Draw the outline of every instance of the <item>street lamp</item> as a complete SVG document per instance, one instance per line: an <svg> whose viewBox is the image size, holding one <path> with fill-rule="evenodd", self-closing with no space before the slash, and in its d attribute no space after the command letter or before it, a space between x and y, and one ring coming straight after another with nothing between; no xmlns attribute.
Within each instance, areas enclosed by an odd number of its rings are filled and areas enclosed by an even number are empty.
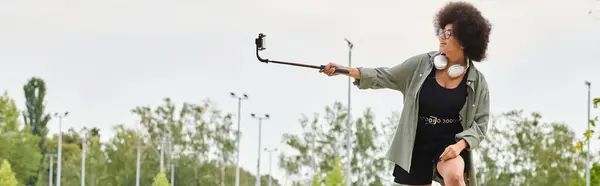
<svg viewBox="0 0 600 186"><path fill-rule="evenodd" d="M265 119L269 119L270 117L270 115L268 114L264 114L264 116L259 116L253 113L251 113L251 116L254 118L259 120L258 141L258 156L257 165L256 182L255 186L260 186L260 167L261 145L261 130L262 120Z"/></svg>
<svg viewBox="0 0 600 186"><path fill-rule="evenodd" d="M240 134L241 112L241 104L242 100L247 100L248 98L247 94L243 94L239 96L232 92L231 91L230 96L238 100L238 112L237 110L238 119L236 137L236 149L237 147L236 154L236 165L235 182L235 186L239 186L240 178L240 168L239 164L240 154Z"/></svg>
<svg viewBox="0 0 600 186"><path fill-rule="evenodd" d="M588 140L586 158L586 186L590 186L590 152L591 154L590 148L590 144L592 140ZM591 98L591 82L587 81L585 81L585 85L587 86L588 90L587 110L587 120L586 118L587 123L588 131L590 130L590 118Z"/></svg>
<svg viewBox="0 0 600 186"><path fill-rule="evenodd" d="M174 177L175 179L174 175L175 177L175 167L179 166L178 163L173 163L169 164L171 165L171 186L175 186L175 182Z"/></svg>
<svg viewBox="0 0 600 186"><path fill-rule="evenodd" d="M265 148L264 150L269 153L269 173L268 186L271 186L271 180L273 176L271 171L272 163L272 153L278 150L276 149L278 148L271 149Z"/></svg>
<svg viewBox="0 0 600 186"><path fill-rule="evenodd" d="M140 186L140 179L141 155L141 151L144 146L145 148L145 145L143 143L143 137L141 133L141 122L140 125L136 125L137 127L136 133L137 132L139 137L140 137L137 145L134 145L137 151L136 168L136 186Z"/></svg>
<svg viewBox="0 0 600 186"><path fill-rule="evenodd" d="M138 145L133 146L137 149L137 153L136 168L136 186L140 186L140 175L141 153L141 148L144 147L141 143Z"/></svg>
<svg viewBox="0 0 600 186"><path fill-rule="evenodd" d="M68 116L69 112L65 112L63 113L55 113L54 115L57 117L59 117L59 126L58 145L58 155L57 160L58 158L57 173L57 181L56 185L59 186L61 186L61 166L62 160L61 162L62 152L62 118Z"/></svg>
<svg viewBox="0 0 600 186"><path fill-rule="evenodd" d="M53 161L54 157L57 157L57 154L46 153L45 156L46 157L50 158L49 167L49 186L52 186L53 182Z"/></svg>
<svg viewBox="0 0 600 186"><path fill-rule="evenodd" d="M164 146L165 141L164 138L161 137L160 144L161 149L160 154L160 172L162 173L164 169L164 152L165 144Z"/></svg>
<svg viewBox="0 0 600 186"><path fill-rule="evenodd" d="M81 176L81 186L84 186L85 184L85 163L87 144L87 140L88 130L84 127L82 131L83 133L83 137L81 138L82 144L82 155L81 153L82 159Z"/></svg>
<svg viewBox="0 0 600 186"><path fill-rule="evenodd" d="M164 171L165 159L165 150L166 150L170 149L173 142L173 140L171 136L164 137L164 135L163 135L159 138L160 140L160 148L161 146L160 153L160 172L162 172ZM166 145L167 141L169 143L167 147Z"/></svg>
<svg viewBox="0 0 600 186"><path fill-rule="evenodd" d="M347 173L346 174L346 185L349 186L351 185L351 133L351 100L351 78L352 77L348 76L348 88L347 92L348 96L348 103L346 123L347 124L346 137L346 155L347 153L346 169ZM349 50L348 67L351 67L351 59L352 55L353 43L348 40L347 38L344 39L348 45Z"/></svg>

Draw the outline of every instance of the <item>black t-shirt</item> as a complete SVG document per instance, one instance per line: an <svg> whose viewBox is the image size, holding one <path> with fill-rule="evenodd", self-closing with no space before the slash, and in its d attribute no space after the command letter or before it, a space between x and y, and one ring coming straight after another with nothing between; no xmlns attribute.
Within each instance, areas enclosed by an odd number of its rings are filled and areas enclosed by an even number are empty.
<svg viewBox="0 0 600 186"><path fill-rule="evenodd" d="M417 134L417 140L422 142L427 141L431 142L435 141L444 140L444 141L453 140L455 135L463 130L460 122L462 118L459 117L459 113L466 101L467 96L466 75L463 78L461 82L457 87L452 89L441 86L435 79L436 70L434 67L421 88L419 98L419 116Z"/></svg>

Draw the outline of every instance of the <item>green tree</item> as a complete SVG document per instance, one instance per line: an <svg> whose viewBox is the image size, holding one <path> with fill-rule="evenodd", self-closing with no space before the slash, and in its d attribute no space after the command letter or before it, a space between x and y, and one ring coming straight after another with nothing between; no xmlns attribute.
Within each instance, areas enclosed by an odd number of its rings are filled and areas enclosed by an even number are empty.
<svg viewBox="0 0 600 186"><path fill-rule="evenodd" d="M320 173L316 173L313 177L312 179L311 186L321 186L321 185L323 181L321 180L319 175L321 175Z"/></svg>
<svg viewBox="0 0 600 186"><path fill-rule="evenodd" d="M67 132L63 132L62 155L61 181L61 185L69 186L73 185L74 186L80 184L81 171L81 142L78 134L73 128L67 130ZM49 158L43 158L43 162L39 168L42 173L38 175L38 179L35 185L45 185L48 183L49 163ZM57 154L58 144L58 134L53 134L51 138L48 138L46 142L46 146L48 149L48 153ZM57 161L56 156L53 162L54 170L53 172L56 177L57 174ZM86 176L86 180L90 177Z"/></svg>
<svg viewBox="0 0 600 186"><path fill-rule="evenodd" d="M23 112L24 120L26 125L30 125L32 134L40 136L44 136L47 134L48 130L46 126L50 119L50 115L45 112L45 103L46 87L45 82L41 79L33 76L23 88L25 94L26 102L26 111ZM40 141L40 145L43 145L44 140ZM41 150L44 146L40 146Z"/></svg>
<svg viewBox="0 0 600 186"><path fill-rule="evenodd" d="M89 136L86 156L86 185L97 186L104 185L105 180L109 179L110 173L111 172L106 165L108 163L105 151L102 150L102 143L100 140L99 131L96 127L96 130L92 129Z"/></svg>
<svg viewBox="0 0 600 186"><path fill-rule="evenodd" d="M478 180L481 185L542 185L553 186L572 185L580 181L585 158L573 148L572 144L576 142L575 135L565 124L542 122L540 113L532 113L528 117L520 110L515 110L503 114L493 119L488 130L487 138L483 141L480 149L476 156L480 160L478 164Z"/></svg>
<svg viewBox="0 0 600 186"><path fill-rule="evenodd" d="M15 177L15 173L12 171L10 163L6 160L3 160L2 164L0 166L0 185L5 186L17 186L18 182L16 178Z"/></svg>
<svg viewBox="0 0 600 186"><path fill-rule="evenodd" d="M213 143L216 148L213 154L217 157L220 157L221 177L221 185L226 185L225 173L227 165L233 163L233 154L235 150L236 146L235 141L235 132L232 128L231 114L228 114L219 121L214 121L214 131L212 136L211 136ZM220 112L215 114L220 115Z"/></svg>
<svg viewBox="0 0 600 186"><path fill-rule="evenodd" d="M362 117L358 118L354 127L354 137L352 159L351 165L353 174L358 176L358 180L353 184L360 185L383 186L383 178L385 175L389 175L389 171L393 170L392 163L385 159L382 153L385 151L389 140L387 137L390 133L394 131L391 127L399 123L391 118L387 123L380 125L376 125L374 122L374 115L369 107L363 113Z"/></svg>
<svg viewBox="0 0 600 186"><path fill-rule="evenodd" d="M596 127L596 122L600 121L599 120L598 116L593 117L595 118L590 118L590 120L588 121L591 126L591 128L583 133L584 137L585 138L577 142L575 148L579 150L583 151L585 145L591 141L595 132L594 128ZM594 109L597 109L599 104L600 104L600 98L594 98L592 102L593 102L593 105ZM600 139L600 135L598 135L598 139ZM588 152L586 153L590 153L592 152Z"/></svg>
<svg viewBox="0 0 600 186"><path fill-rule="evenodd" d="M595 162L590 170L590 179L591 185L600 185L600 163L596 162Z"/></svg>
<svg viewBox="0 0 600 186"><path fill-rule="evenodd" d="M160 157L161 141L165 141L164 149L165 153L165 168L170 172L169 164L176 163L174 182L178 185L220 185L224 177L225 185L233 185L235 180L235 169L232 163L235 146L234 140L236 131L232 129L231 113L226 113L215 107L213 102L206 100L199 104L187 103L175 104L170 98L164 98L162 104L155 106L142 106L136 107L131 111L141 120L141 127L137 134L146 149L142 154L142 186L148 178L143 175L157 175ZM242 169L240 180L241 185L253 185L255 180L253 175ZM262 176L261 180L267 183L268 176ZM128 154L124 152L113 152L115 157L119 154ZM279 185L277 180L273 180L274 185ZM130 149L131 153L136 153L134 149ZM126 141L132 139L114 141ZM148 179L152 182L152 176ZM134 158L134 154L129 157ZM117 150L122 148L114 148Z"/></svg>
<svg viewBox="0 0 600 186"><path fill-rule="evenodd" d="M141 119L141 127L134 129L128 128L121 124L115 125L113 129L115 134L106 142L100 142L100 129L94 128L88 131L88 140L82 141L83 133L72 128L63 133L62 168L61 183L65 186L74 186L80 184L81 157L83 143L87 143L86 164L86 185L94 186L99 185L135 185L137 147L141 145L141 185L147 185L153 183L159 171L160 164L160 151L165 150L165 179L169 179L171 169L169 165L176 163L174 181L179 185L220 185L223 177L226 185L233 185L235 178L235 168L232 164L232 158L234 147L235 132L232 128L231 114L223 112L216 108L212 102L206 101L201 104L184 103L176 106L168 97L163 104L154 107L144 106L133 108L133 113ZM23 125L19 121L21 113L6 93L0 99L0 157L0 161L5 160L14 163L12 169L16 174L16 179L24 185L45 185L49 181L48 170L50 166L54 167L54 178L56 175L57 160L51 166L47 158L43 158L39 145L41 136L34 135L32 125ZM56 153L57 147L57 133L45 139L44 147L47 153ZM241 185L246 186L254 185L255 176L241 168ZM263 175L260 179L265 186L270 175ZM273 179L273 185L280 186L279 180ZM31 180L32 176L38 182L34 184ZM161 145L164 139L166 145Z"/></svg>
<svg viewBox="0 0 600 186"><path fill-rule="evenodd" d="M24 93L26 100L26 104L25 102L26 110L22 112L25 123L29 128L31 133L40 137L39 146L41 156L44 155L47 151L45 147L46 141L46 137L48 130L46 125L51 118L49 114L45 112L45 107L46 85L44 81L40 78L36 77L32 77L23 87ZM44 171L40 168L38 171L38 175L36 175L30 180L26 183L33 185L39 180L36 177ZM38 163L43 164L41 157Z"/></svg>
<svg viewBox="0 0 600 186"><path fill-rule="evenodd" d="M156 175L155 179L154 177L154 183L153 181L152 186L168 186L170 185L168 180L167 179L164 171Z"/></svg>
<svg viewBox="0 0 600 186"><path fill-rule="evenodd" d="M113 127L115 134L105 146L105 151L109 162L107 162L105 166L110 170L108 182L112 185L135 185L137 154L137 146L141 140L141 137L137 131L127 128L123 125L120 124ZM149 184L154 176L158 173L158 154L154 146L149 145L144 148L142 163L142 167L141 184Z"/></svg>
<svg viewBox="0 0 600 186"><path fill-rule="evenodd" d="M24 131L20 131L16 132L6 133L0 135L0 155L0 160L7 160L13 163L12 169L17 175L17 179L22 183L27 183L36 175L39 168L39 164L41 157L38 146L39 142L39 137L33 135L28 132Z"/></svg>
<svg viewBox="0 0 600 186"><path fill-rule="evenodd" d="M331 161L336 158L341 154L345 154L346 119L347 115L347 109L339 102L335 102L333 105L325 107L325 111L323 114L315 113L312 119L303 114L300 120L300 124L303 130L300 134L283 134L284 143L296 151L294 154L286 154L282 152L279 156L280 162L280 167L285 170L286 174L294 176L298 176L309 175L305 179L304 183L310 181L317 172L325 173L333 169L335 162ZM386 136L389 136L390 126L395 126L388 124L376 125L374 122L374 115L370 109L366 109L361 116L357 118L355 123L352 127L353 138L351 143L353 151L351 159L351 166L353 175L358 175L357 178L352 180L353 185L382 185L382 177L391 170L389 162L384 159L382 153L387 143ZM341 161L347 161L347 159L341 159ZM321 178L325 175L318 175Z"/></svg>
<svg viewBox="0 0 600 186"><path fill-rule="evenodd" d="M13 99L10 98L6 92L0 97L0 160L8 160L9 162L13 162L12 170L15 172L20 183L31 183L37 174L39 167L41 157L39 146L40 137L34 135L30 133L30 126L24 126L19 122L20 112Z"/></svg>
<svg viewBox="0 0 600 186"><path fill-rule="evenodd" d="M19 118L19 111L14 101L14 100L9 97L7 92L4 92L0 97L0 133L11 132L17 132L20 125L18 118Z"/></svg>
<svg viewBox="0 0 600 186"><path fill-rule="evenodd" d="M185 103L178 107L170 98L164 98L162 104L155 107L145 106L139 106L131 111L140 118L142 127L141 132L145 146L149 147L153 150L152 155L145 157L152 159L154 165L152 169L152 175L157 174L159 170L154 167L160 167L160 149L164 150L165 158L165 168L172 161L180 165L177 169L176 182L185 185L218 185L219 180L217 175L209 179L204 177L221 172L216 170L205 169L204 165L208 164L211 147L210 145L213 132L213 128L210 127L212 123L218 121L222 118L217 111L212 111L212 106L208 101L201 105ZM184 132L184 128L189 129ZM208 174L201 174L204 172Z"/></svg>
<svg viewBox="0 0 600 186"><path fill-rule="evenodd" d="M591 128L587 130L583 133L584 139L580 140L576 143L575 148L584 154L591 153L593 152L585 152L584 147L594 139L594 135L596 126L596 122L600 121L599 120L598 116L595 116L588 121L591 126ZM600 181L594 181L594 173L592 173L594 167L591 167L590 174L590 181L592 185L598 183L600 186ZM592 102L594 109L597 109L599 104L600 104L600 98L593 98ZM600 139L600 135L598 135L598 139ZM600 180L600 178L597 179Z"/></svg>
<svg viewBox="0 0 600 186"><path fill-rule="evenodd" d="M333 169L328 172L326 177L325 178L325 186L343 186L347 185L345 183L344 169L341 163L340 162L339 158L335 158L334 165Z"/></svg>
<svg viewBox="0 0 600 186"><path fill-rule="evenodd" d="M321 121L321 115L315 112L312 119L302 113L300 124L303 130L300 134L291 134L287 133L282 136L285 144L295 150L296 154L286 154L281 152L279 156L280 167L285 170L286 174L293 176L299 176L308 175L308 178L304 177L306 182L318 172L325 173L332 169L335 162L330 161L343 152L343 140L335 140L338 139L344 139L344 134L346 113L341 103L337 102L332 106L326 106L323 118L326 121ZM325 175L317 175L321 178Z"/></svg>

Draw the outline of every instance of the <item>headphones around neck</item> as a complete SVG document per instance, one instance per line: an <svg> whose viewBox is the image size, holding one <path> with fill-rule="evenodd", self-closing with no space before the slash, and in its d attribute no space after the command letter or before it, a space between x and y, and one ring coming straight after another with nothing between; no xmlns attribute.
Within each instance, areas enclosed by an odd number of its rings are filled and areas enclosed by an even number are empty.
<svg viewBox="0 0 600 186"><path fill-rule="evenodd" d="M449 67L447 71L448 71L448 75L452 78L454 78L458 77L467 71L465 70L468 69L470 64L469 63L467 59L467 65L466 69L463 65L457 64L455 64ZM446 68L448 63L447 58L445 54L440 54L436 56L435 55L433 62L436 69L441 70L445 69Z"/></svg>

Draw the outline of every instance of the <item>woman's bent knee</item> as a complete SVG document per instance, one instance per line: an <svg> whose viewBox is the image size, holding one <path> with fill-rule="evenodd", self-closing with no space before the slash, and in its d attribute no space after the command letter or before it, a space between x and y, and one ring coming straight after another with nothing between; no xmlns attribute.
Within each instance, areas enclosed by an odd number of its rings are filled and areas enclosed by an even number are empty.
<svg viewBox="0 0 600 186"><path fill-rule="evenodd" d="M445 185L450 186L461 186L465 185L464 176L464 161L460 156L458 157L445 162L440 162L437 167L440 175L444 181Z"/></svg>
<svg viewBox="0 0 600 186"><path fill-rule="evenodd" d="M463 174L462 174L458 172L454 172L450 173L446 174L448 175L443 175L443 179L451 183L459 183L464 182L464 178Z"/></svg>

